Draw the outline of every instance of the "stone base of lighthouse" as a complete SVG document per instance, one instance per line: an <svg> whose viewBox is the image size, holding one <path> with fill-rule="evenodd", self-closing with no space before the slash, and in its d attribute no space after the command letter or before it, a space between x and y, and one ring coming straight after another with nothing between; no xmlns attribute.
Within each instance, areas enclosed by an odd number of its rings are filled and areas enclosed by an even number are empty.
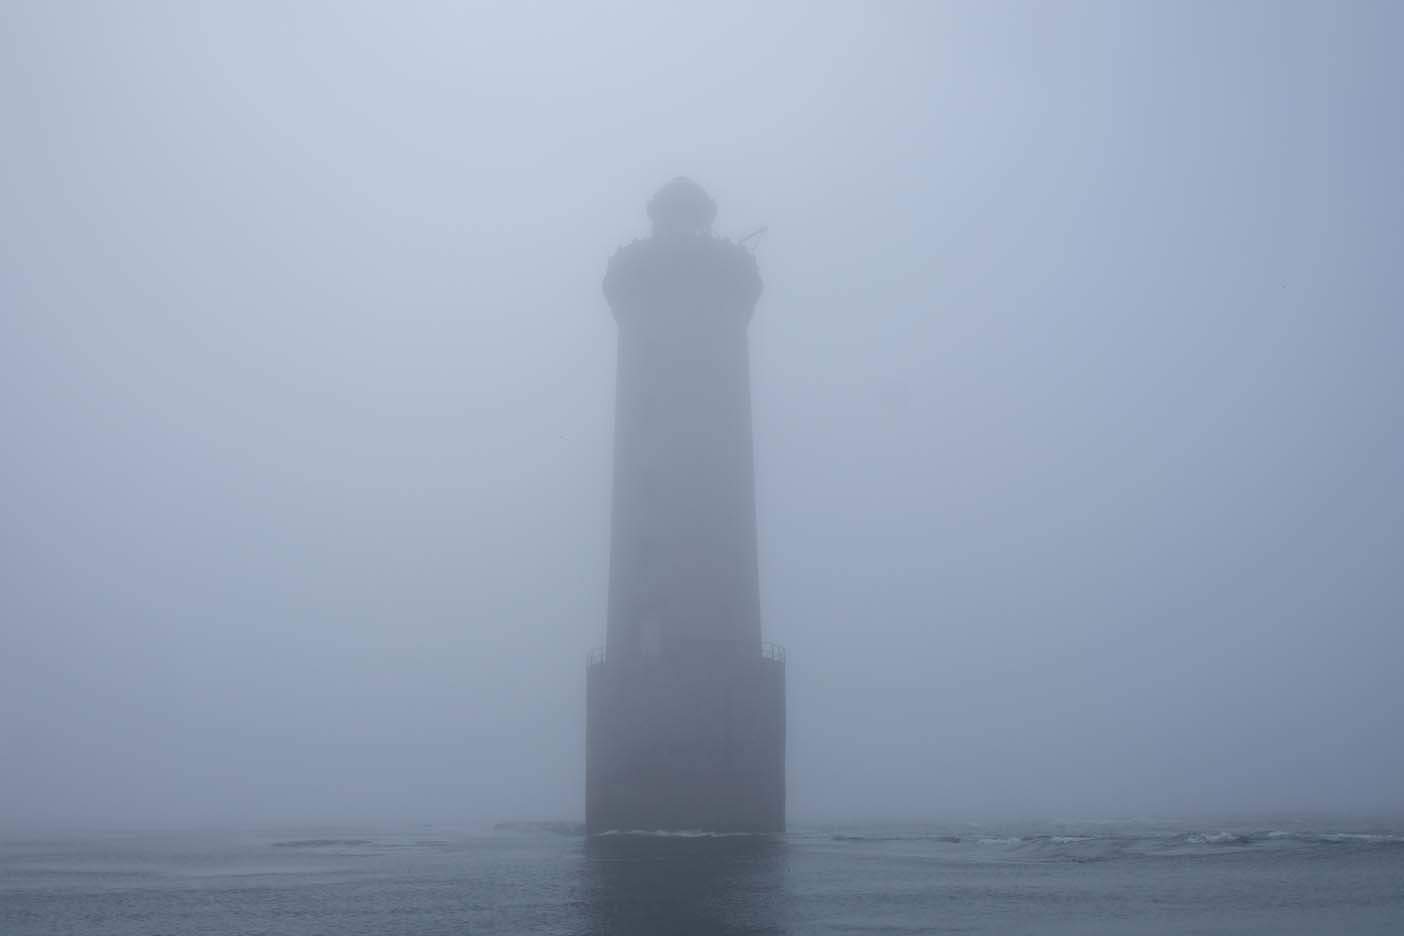
<svg viewBox="0 0 1404 936"><path fill-rule="evenodd" d="M691 652L653 659L596 661L588 669L586 820L588 832L675 830L780 834L785 828L785 667L782 653L770 648L754 655L700 647Z"/></svg>

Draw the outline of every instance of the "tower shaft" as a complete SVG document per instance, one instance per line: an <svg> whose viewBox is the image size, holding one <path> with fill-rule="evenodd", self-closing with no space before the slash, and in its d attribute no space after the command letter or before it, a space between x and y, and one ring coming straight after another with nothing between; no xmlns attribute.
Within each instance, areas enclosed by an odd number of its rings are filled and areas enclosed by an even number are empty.
<svg viewBox="0 0 1404 936"><path fill-rule="evenodd" d="M607 649L612 659L654 659L667 655L727 650L756 656L760 651L761 637L746 317L695 306L702 304L686 294L634 314L619 317L614 497Z"/></svg>

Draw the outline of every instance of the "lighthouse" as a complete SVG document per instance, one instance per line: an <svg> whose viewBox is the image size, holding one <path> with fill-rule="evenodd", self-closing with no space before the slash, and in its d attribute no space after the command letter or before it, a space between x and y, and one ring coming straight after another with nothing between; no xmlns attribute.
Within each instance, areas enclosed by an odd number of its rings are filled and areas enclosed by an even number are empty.
<svg viewBox="0 0 1404 936"><path fill-rule="evenodd" d="M605 648L588 663L586 820L589 832L652 830L783 833L785 809L785 663L783 651L761 639L748 329L762 286L754 256L746 247L712 234L716 205L697 184L679 177L666 185L647 203L651 234L618 250L609 263L603 286L618 332L611 556Z"/></svg>

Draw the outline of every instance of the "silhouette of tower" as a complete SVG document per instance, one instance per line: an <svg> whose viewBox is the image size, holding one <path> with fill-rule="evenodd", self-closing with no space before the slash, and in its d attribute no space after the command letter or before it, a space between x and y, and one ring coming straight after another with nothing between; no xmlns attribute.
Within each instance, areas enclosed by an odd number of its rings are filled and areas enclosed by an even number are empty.
<svg viewBox="0 0 1404 936"><path fill-rule="evenodd" d="M588 671L587 756L587 827L592 831L650 829L780 832L784 829L785 698L783 652L761 641L747 327L762 287L754 258L745 247L710 234L716 206L698 185L681 177L665 185L647 205L653 235L620 248L609 264L603 288L619 326L611 564L606 651L592 658Z"/></svg>

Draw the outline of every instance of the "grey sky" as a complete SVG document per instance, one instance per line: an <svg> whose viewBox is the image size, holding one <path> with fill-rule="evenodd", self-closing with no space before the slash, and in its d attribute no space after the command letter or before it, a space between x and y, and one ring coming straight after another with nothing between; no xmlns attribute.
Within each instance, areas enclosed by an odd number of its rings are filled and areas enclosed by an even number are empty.
<svg viewBox="0 0 1404 936"><path fill-rule="evenodd" d="M1401 8L1391 4L262 4L9 2L0 13L0 350L0 826L61 823L136 825L347 818L577 817L582 812L584 659L604 629L614 330L598 285L612 249L644 231L643 201L672 175L692 175L718 199L723 234L770 225L758 252L768 288L752 328L763 599L767 636L788 645L792 817L1404 810L1402 374Z"/></svg>

